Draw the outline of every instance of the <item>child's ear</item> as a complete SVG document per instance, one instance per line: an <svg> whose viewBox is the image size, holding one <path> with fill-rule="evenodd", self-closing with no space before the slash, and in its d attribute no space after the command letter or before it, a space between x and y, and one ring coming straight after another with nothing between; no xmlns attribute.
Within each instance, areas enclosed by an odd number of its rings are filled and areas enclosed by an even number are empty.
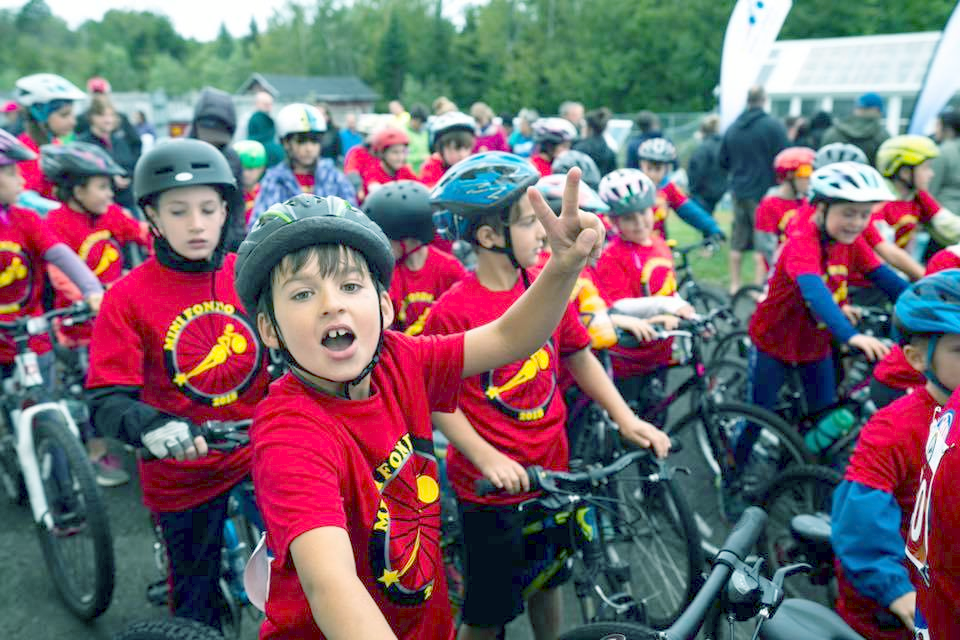
<svg viewBox="0 0 960 640"><path fill-rule="evenodd" d="M383 326L386 328L392 326L395 315L395 310L388 291L380 291L380 304L383 321Z"/></svg>
<svg viewBox="0 0 960 640"><path fill-rule="evenodd" d="M926 341L921 341L919 344L909 343L902 347L903 353L909 365L915 370L922 373L927 369L927 345Z"/></svg>
<svg viewBox="0 0 960 640"><path fill-rule="evenodd" d="M278 335L274 326L265 313L258 313L257 318L257 327L260 338L264 345L272 349L279 349L280 345Z"/></svg>
<svg viewBox="0 0 960 640"><path fill-rule="evenodd" d="M480 246L488 249L496 245L496 240L501 236L489 225L483 225L477 229L475 235L476 239Z"/></svg>

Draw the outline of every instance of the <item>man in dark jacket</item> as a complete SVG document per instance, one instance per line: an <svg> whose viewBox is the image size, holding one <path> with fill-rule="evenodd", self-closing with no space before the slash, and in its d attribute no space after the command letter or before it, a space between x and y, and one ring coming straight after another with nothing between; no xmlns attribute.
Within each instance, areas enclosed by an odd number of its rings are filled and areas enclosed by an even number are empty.
<svg viewBox="0 0 960 640"><path fill-rule="evenodd" d="M649 139L662 137L665 138L661 130L661 124L658 116L654 113L650 111L645 110L639 112L635 120L635 125L638 132L630 137L625 144L625 167L640 169L639 163L638 150L640 145L645 141Z"/></svg>
<svg viewBox="0 0 960 640"><path fill-rule="evenodd" d="M189 137L202 140L218 148L227 160L236 179L238 187L231 199L227 203L228 219L223 231L225 235L224 243L227 251L235 252L246 235L245 212L242 184L242 167L239 156L230 145L237 126L235 107L231 95L215 88L206 87L201 93L195 106L194 117L191 125Z"/></svg>
<svg viewBox="0 0 960 640"><path fill-rule="evenodd" d="M701 204L706 211L712 214L717 204L728 188L728 178L726 170L720 167L718 160L722 139L718 132L719 128L719 118L716 114L704 117L700 127L702 142L693 153L690 158L688 166L688 172L689 189L691 197Z"/></svg>
<svg viewBox="0 0 960 640"><path fill-rule="evenodd" d="M282 146L278 143L274 120L271 115L274 103L273 97L269 92L261 91L256 94L254 104L254 111L249 118L247 126L247 133L248 139L257 141L264 145L267 153L267 166L271 167L284 160L285 154Z"/></svg>
<svg viewBox="0 0 960 640"><path fill-rule="evenodd" d="M720 167L730 172L730 189L733 197L734 215L729 256L730 274L730 293L735 293L741 286L741 268L743 252L753 250L754 215L760 200L775 182L773 163L775 156L788 145L786 130L781 122L764 111L766 96L763 87L752 87L748 93L747 108L725 132L718 157ZM757 284L761 284L766 271L761 253L754 254L756 279Z"/></svg>
<svg viewBox="0 0 960 640"><path fill-rule="evenodd" d="M854 111L852 115L839 121L825 131L820 146L836 142L850 143L860 148L867 156L870 166L874 165L877 151L879 147L890 135L886 129L883 119L883 100L877 93L866 93L858 98Z"/></svg>

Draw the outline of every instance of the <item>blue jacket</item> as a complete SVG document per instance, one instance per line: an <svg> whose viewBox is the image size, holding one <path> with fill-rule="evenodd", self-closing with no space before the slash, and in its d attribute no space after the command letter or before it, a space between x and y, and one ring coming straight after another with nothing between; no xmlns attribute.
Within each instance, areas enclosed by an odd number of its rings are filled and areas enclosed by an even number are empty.
<svg viewBox="0 0 960 640"><path fill-rule="evenodd" d="M267 170L261 181L260 191L255 202L249 225L251 229L262 213L274 204L283 202L303 192L288 162L282 162ZM319 196L337 196L357 206L356 190L342 172L338 170L330 159L319 159L316 167L314 193Z"/></svg>

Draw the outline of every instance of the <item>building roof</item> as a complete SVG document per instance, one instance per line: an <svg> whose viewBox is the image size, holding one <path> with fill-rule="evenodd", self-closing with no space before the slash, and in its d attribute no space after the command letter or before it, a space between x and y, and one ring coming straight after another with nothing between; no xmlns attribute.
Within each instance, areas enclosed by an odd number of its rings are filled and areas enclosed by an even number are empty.
<svg viewBox="0 0 960 640"><path fill-rule="evenodd" d="M311 98L330 102L354 101L359 102L373 102L380 98L378 94L357 76L294 76L290 75L253 73L243 84L237 92L239 94L249 93L254 84L258 83L276 98L284 100Z"/></svg>
<svg viewBox="0 0 960 640"><path fill-rule="evenodd" d="M926 71L941 35L940 31L930 32L780 41L774 44L767 62L761 71L757 84L765 86L768 94L856 96L869 91L884 94L915 94L921 89Z"/></svg>

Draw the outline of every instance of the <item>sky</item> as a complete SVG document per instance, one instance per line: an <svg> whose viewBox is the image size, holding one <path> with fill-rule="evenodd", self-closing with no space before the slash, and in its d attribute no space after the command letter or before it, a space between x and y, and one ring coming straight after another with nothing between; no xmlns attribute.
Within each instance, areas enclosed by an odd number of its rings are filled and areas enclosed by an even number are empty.
<svg viewBox="0 0 960 640"><path fill-rule="evenodd" d="M176 30L184 37L205 41L213 40L217 35L221 22L225 23L231 34L236 37L248 34L251 15L255 18L262 31L266 26L267 20L274 12L287 4L287 0L82 0L45 0L53 13L62 18L73 28L90 19L99 20L107 10L114 9L149 11L165 14L170 17ZM444 14L456 21L465 6L479 4L485 0L444 0ZM0 8L20 8L27 0L0 0Z"/></svg>

